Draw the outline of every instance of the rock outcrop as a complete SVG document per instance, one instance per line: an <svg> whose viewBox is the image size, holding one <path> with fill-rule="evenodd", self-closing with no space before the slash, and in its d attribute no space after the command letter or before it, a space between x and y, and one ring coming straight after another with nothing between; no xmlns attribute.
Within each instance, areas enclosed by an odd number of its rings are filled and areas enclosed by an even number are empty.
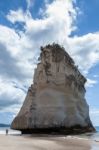
<svg viewBox="0 0 99 150"><path fill-rule="evenodd" d="M86 81L86 78L80 73L78 69L75 65L73 60L69 55L64 49L64 48L58 45L58 44L54 44L52 45L48 45L44 47L41 47L41 53L39 59L40 63L37 64L37 68L35 70L34 79L33 83L29 89L26 97L22 107L19 113L12 123L11 128L14 129L20 130L24 133L40 132L41 131L46 132L50 131L54 131L66 133L75 133L90 132L95 131L95 130L90 120L89 113L89 108L87 102L86 104L85 95L85 89L84 85Z"/></svg>

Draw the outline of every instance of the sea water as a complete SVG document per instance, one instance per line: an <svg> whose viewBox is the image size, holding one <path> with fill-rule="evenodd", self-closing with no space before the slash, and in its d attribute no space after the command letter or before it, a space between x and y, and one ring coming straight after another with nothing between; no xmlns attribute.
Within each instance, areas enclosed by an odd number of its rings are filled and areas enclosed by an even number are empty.
<svg viewBox="0 0 99 150"><path fill-rule="evenodd" d="M98 132L99 132L99 126L97 126L95 127Z"/></svg>
<svg viewBox="0 0 99 150"><path fill-rule="evenodd" d="M1 134L5 135L6 133L6 129L8 129L8 134L14 135L18 135L22 133L19 131L10 129L10 127L0 127L0 134Z"/></svg>
<svg viewBox="0 0 99 150"><path fill-rule="evenodd" d="M96 132L94 133L86 133L78 135L73 136L71 137L80 138L89 139L97 141L99 141L99 126L96 126L98 127L94 127L96 128ZM6 134L6 129L8 129L8 134L13 135L19 135L22 133L19 131L10 129L10 127L0 127L0 134L4 134L2 135ZM67 137L68 137L68 136L67 135Z"/></svg>
<svg viewBox="0 0 99 150"><path fill-rule="evenodd" d="M80 138L89 139L99 142L99 126L97 126L96 128L95 126L96 132L92 133L87 133L76 135L73 137Z"/></svg>

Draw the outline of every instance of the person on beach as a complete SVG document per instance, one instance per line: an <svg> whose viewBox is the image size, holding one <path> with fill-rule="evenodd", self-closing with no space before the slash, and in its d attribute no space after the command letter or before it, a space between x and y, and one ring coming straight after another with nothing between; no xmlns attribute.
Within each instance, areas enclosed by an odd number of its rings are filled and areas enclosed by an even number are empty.
<svg viewBox="0 0 99 150"><path fill-rule="evenodd" d="M8 135L8 129L6 129L6 135Z"/></svg>

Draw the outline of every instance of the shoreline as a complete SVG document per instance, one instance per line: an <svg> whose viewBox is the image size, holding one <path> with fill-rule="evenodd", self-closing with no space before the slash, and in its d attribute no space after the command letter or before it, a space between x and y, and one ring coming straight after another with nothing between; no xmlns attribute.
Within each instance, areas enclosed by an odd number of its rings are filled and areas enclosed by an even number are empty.
<svg viewBox="0 0 99 150"><path fill-rule="evenodd" d="M75 147L75 150L99 150L99 142L98 142L94 140L87 139L71 136L49 135L42 134L38 135L37 134L29 135L14 135L8 134L10 135L0 135L0 150L22 150L20 149L27 150L73 150Z"/></svg>

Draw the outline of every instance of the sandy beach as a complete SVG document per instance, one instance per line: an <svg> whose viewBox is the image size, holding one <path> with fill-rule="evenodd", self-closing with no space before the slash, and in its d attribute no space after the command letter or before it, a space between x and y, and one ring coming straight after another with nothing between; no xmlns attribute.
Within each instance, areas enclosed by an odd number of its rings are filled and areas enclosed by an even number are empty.
<svg viewBox="0 0 99 150"><path fill-rule="evenodd" d="M12 135L7 135L9 136L4 135L0 135L0 150L99 150L99 142L83 139L79 139L72 137L55 136L39 135L38 136L36 135L31 136L27 135L29 136Z"/></svg>

